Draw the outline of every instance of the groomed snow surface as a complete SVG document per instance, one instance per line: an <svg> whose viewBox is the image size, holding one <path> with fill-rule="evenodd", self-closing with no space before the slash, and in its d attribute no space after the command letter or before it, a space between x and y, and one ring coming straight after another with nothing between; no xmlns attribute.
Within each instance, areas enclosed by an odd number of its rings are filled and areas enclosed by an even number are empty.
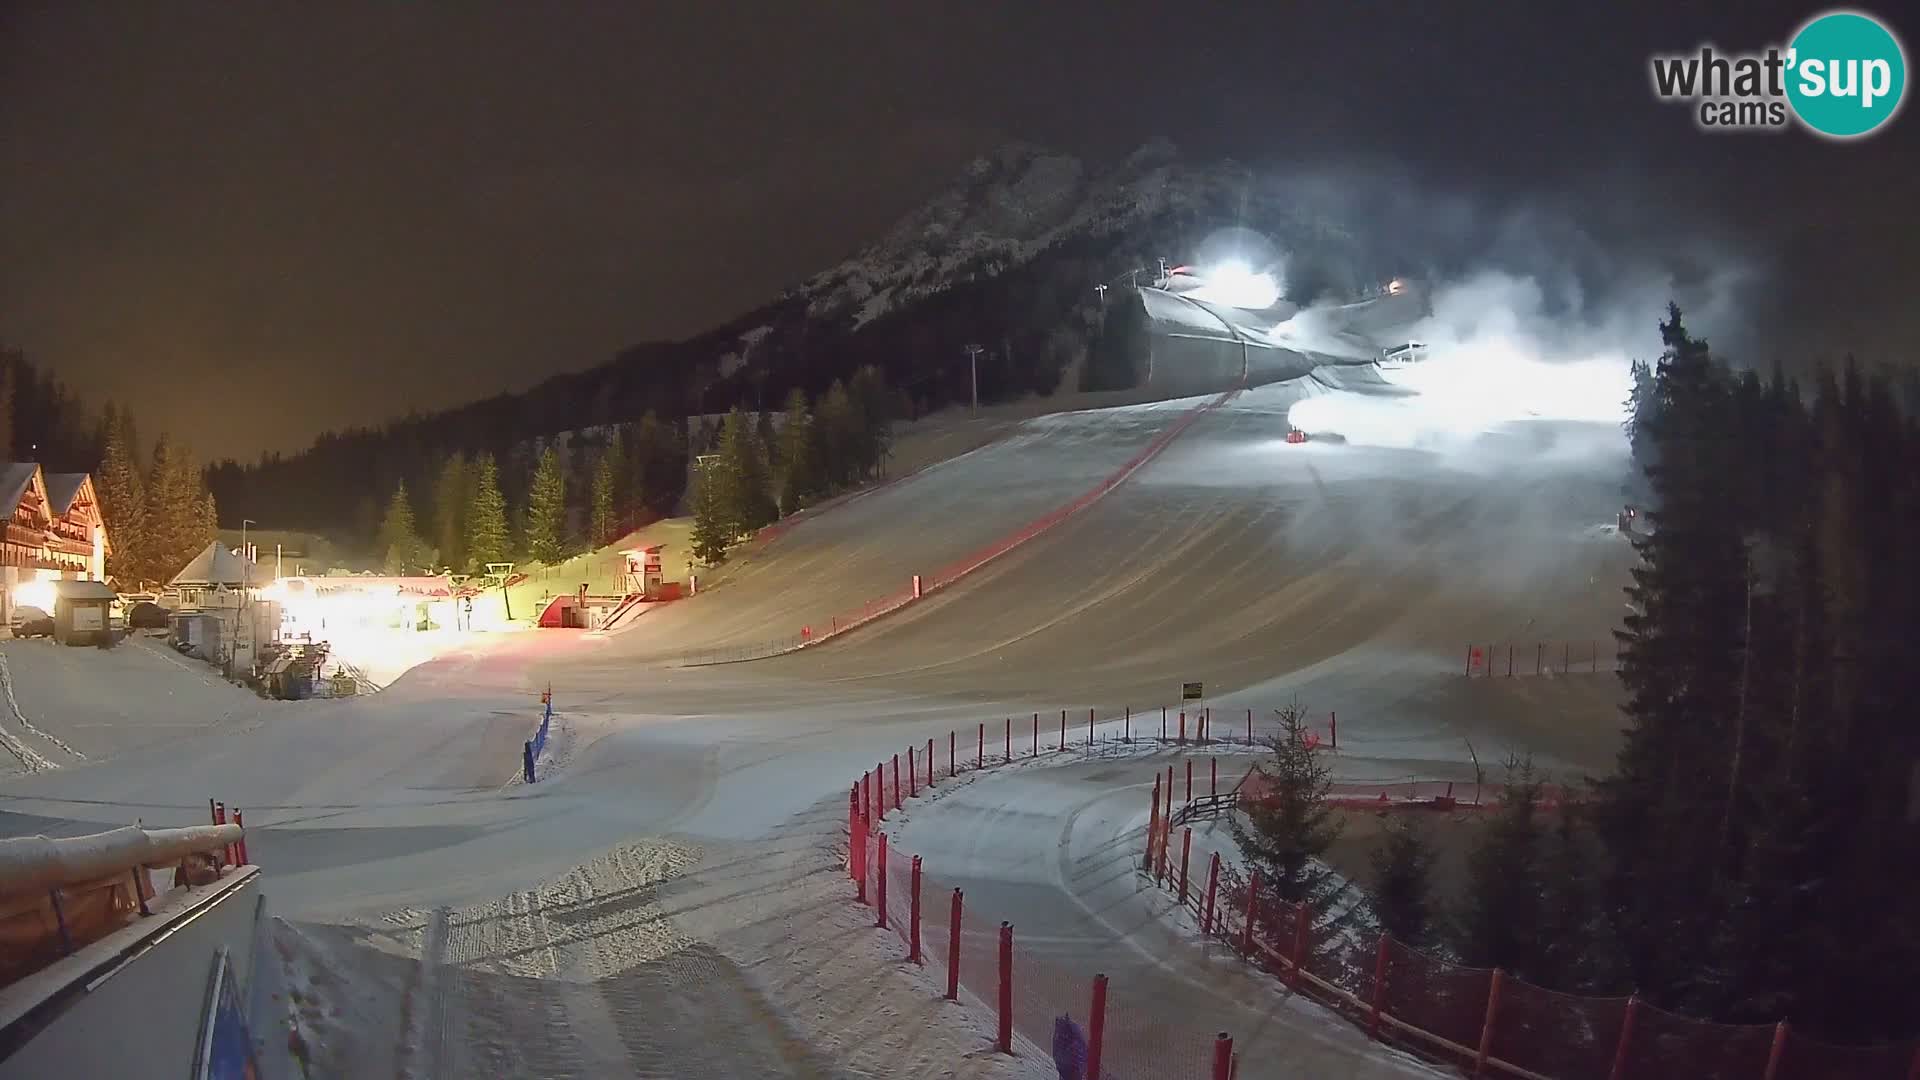
<svg viewBox="0 0 1920 1080"><path fill-rule="evenodd" d="M1618 738L1612 675L1465 679L1459 671L1467 642L1603 640L1618 616L1629 550L1592 526L1613 520L1626 461L1617 431L1567 424L1512 428L1440 453L1284 441L1287 408L1315 389L1293 383L1247 392L1206 416L1110 494L955 586L824 647L754 663L684 668L684 652L774 637L966 555L1080 493L1134 454L1192 401L1055 415L808 519L738 562L724 586L636 621L631 632L480 635L361 699L265 702L143 639L106 651L8 640L0 834L66 836L137 822L156 828L204 823L208 797L244 809L272 920L270 1008L327 1076L1051 1076L1044 1054L993 1055L990 1012L941 1000L942 986L857 904L843 869L848 784L897 751L975 753L979 727L1041 713L1044 739L1067 707L1076 740L1090 706L1109 746L1131 705L1137 725L1198 680L1221 727L1297 699L1317 717L1339 710L1341 771L1354 780L1470 777L1470 743L1483 763L1521 749L1554 770L1604 770ZM1119 755L993 775L909 814L898 843L925 856L929 875L966 888L970 913L1014 922L1021 955L1058 977L1024 1012L1084 1011L1088 979L1103 970L1141 1054L1151 1034L1233 1032L1245 1075L1368 1077L1419 1072L1168 925L1125 864L1155 764ZM559 716L539 783L515 782L548 684ZM296 1076L283 1027L268 1031L268 1076ZM1119 1078L1205 1073L1181 1045L1178 1072L1110 1067Z"/></svg>

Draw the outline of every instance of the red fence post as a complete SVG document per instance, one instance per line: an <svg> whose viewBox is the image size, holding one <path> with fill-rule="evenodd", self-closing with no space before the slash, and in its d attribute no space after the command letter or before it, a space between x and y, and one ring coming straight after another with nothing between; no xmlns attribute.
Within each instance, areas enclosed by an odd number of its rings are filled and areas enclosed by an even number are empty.
<svg viewBox="0 0 1920 1080"><path fill-rule="evenodd" d="M1088 1053L1086 1065L1086 1076L1100 1079L1103 1047L1108 976L1096 973L1093 980L1088 1033Z"/></svg>
<svg viewBox="0 0 1920 1080"><path fill-rule="evenodd" d="M893 756L892 763L894 798L894 809L899 810L903 806L901 794L899 754Z"/></svg>
<svg viewBox="0 0 1920 1080"><path fill-rule="evenodd" d="M1247 708L1247 744L1250 748L1254 744L1253 727L1253 709Z"/></svg>
<svg viewBox="0 0 1920 1080"><path fill-rule="evenodd" d="M1180 710L1178 714L1178 729L1177 742L1183 746L1186 742L1186 711Z"/></svg>
<svg viewBox="0 0 1920 1080"><path fill-rule="evenodd" d="M1068 713L1066 709L1062 709L1061 712L1059 750L1064 752L1065 744Z"/></svg>
<svg viewBox="0 0 1920 1080"><path fill-rule="evenodd" d="M1131 709L1129 704L1125 709L1123 724L1123 742L1131 743Z"/></svg>
<svg viewBox="0 0 1920 1080"><path fill-rule="evenodd" d="M1166 820L1170 820L1172 812L1172 803L1174 783L1174 767L1170 764L1167 769L1165 795L1165 810L1163 816Z"/></svg>
<svg viewBox="0 0 1920 1080"><path fill-rule="evenodd" d="M1167 707L1161 706L1162 718L1162 729L1161 740L1165 741L1168 735L1167 722Z"/></svg>
<svg viewBox="0 0 1920 1080"><path fill-rule="evenodd" d="M910 746L907 752L908 756L908 781L910 797L917 797L918 778L914 747Z"/></svg>
<svg viewBox="0 0 1920 1080"><path fill-rule="evenodd" d="M236 850L236 865L249 865L249 859L243 830L241 838L235 842ZM244 830L244 822L241 810L235 809L233 815L234 823Z"/></svg>
<svg viewBox="0 0 1920 1080"><path fill-rule="evenodd" d="M960 960L960 947L963 907L963 894L961 889L955 888L952 893L950 915L950 929L949 933L946 1000L957 1000L957 996Z"/></svg>
<svg viewBox="0 0 1920 1080"><path fill-rule="evenodd" d="M1095 738L1095 709L1090 706L1089 711L1088 740L1088 744L1090 747L1094 744Z"/></svg>
<svg viewBox="0 0 1920 1080"><path fill-rule="evenodd" d="M979 741L977 750L976 769L984 767L984 721L979 724Z"/></svg>
<svg viewBox="0 0 1920 1080"><path fill-rule="evenodd" d="M1036 712L1032 714L1032 738L1030 756L1037 757L1038 749L1038 714Z"/></svg>
<svg viewBox="0 0 1920 1080"><path fill-rule="evenodd" d="M1152 873L1155 862L1155 840L1160 818L1160 793L1159 776L1156 769L1155 783L1153 791L1146 850L1143 867L1148 874Z"/></svg>
<svg viewBox="0 0 1920 1080"><path fill-rule="evenodd" d="M850 839L849 856L849 871L857 886L856 900L862 904L867 903L867 840L869 831L867 819L863 816L856 819L854 833Z"/></svg>
<svg viewBox="0 0 1920 1080"><path fill-rule="evenodd" d="M1192 761L1189 757L1185 763L1186 780L1185 785L1185 796L1184 801L1190 803L1192 799Z"/></svg>
<svg viewBox="0 0 1920 1080"><path fill-rule="evenodd" d="M1004 748L1007 763L1011 763L1012 759L1011 754L1011 720L1009 716L1006 720L1006 724L1004 736L1005 742Z"/></svg>
<svg viewBox="0 0 1920 1080"><path fill-rule="evenodd" d="M860 785L856 782L850 790L848 830L850 839L854 835L858 821L861 815L860 806Z"/></svg>
<svg viewBox="0 0 1920 1080"><path fill-rule="evenodd" d="M1253 942L1258 900L1258 871L1253 871L1249 873L1245 923L1243 929L1243 951L1250 959L1253 955L1254 947Z"/></svg>
<svg viewBox="0 0 1920 1080"><path fill-rule="evenodd" d="M999 936L997 1049L1001 1052L1011 1054L1012 1010L1012 924L1003 921L1000 925Z"/></svg>
<svg viewBox="0 0 1920 1080"><path fill-rule="evenodd" d="M1201 735L1203 742L1211 742L1211 706L1203 707Z"/></svg>
<svg viewBox="0 0 1920 1080"><path fill-rule="evenodd" d="M1388 975L1389 955L1389 935L1381 933L1378 940L1375 973L1375 982L1371 1004L1369 1023L1369 1037L1378 1042L1379 1035L1381 1015Z"/></svg>
<svg viewBox="0 0 1920 1080"><path fill-rule="evenodd" d="M1210 1076L1212 1080L1231 1080L1233 1059L1232 1048L1232 1040L1227 1032L1219 1032L1216 1037L1213 1059Z"/></svg>
<svg viewBox="0 0 1920 1080"><path fill-rule="evenodd" d="M949 755L949 772L950 778L957 776L957 762L956 758L957 738L957 731L950 730Z"/></svg>
<svg viewBox="0 0 1920 1080"><path fill-rule="evenodd" d="M1468 647L1465 674L1470 678L1472 674L1472 664L1473 648L1470 644Z"/></svg>
<svg viewBox="0 0 1920 1080"><path fill-rule="evenodd" d="M1486 1012L1477 1052L1473 1076L1477 1079L1485 1075L1485 1065L1490 1053L1491 1042L1495 1026L1500 995L1504 977L1503 969L1495 968L1491 977Z"/></svg>
<svg viewBox="0 0 1920 1080"><path fill-rule="evenodd" d="M934 786L936 770L935 763L935 750L934 739L929 737L926 753L926 761L928 768L927 785L930 789Z"/></svg>
<svg viewBox="0 0 1920 1080"><path fill-rule="evenodd" d="M1217 851L1211 856L1202 919L1202 931L1204 937L1210 935L1212 929L1220 863L1219 855Z"/></svg>
<svg viewBox="0 0 1920 1080"><path fill-rule="evenodd" d="M887 861L888 841L885 833L880 833L877 838L877 884L876 905L878 909L877 926L883 929L888 927L888 918L886 898L887 890Z"/></svg>
<svg viewBox="0 0 1920 1080"><path fill-rule="evenodd" d="M1217 785L1217 758L1210 756L1209 762L1210 782L1209 794L1217 796L1218 792Z"/></svg>
<svg viewBox="0 0 1920 1080"><path fill-rule="evenodd" d="M1625 1070L1634 1023L1639 1007L1639 1000L1637 993L1630 995L1624 1012L1622 1026L1608 1080L1625 1080Z"/></svg>
<svg viewBox="0 0 1920 1080"><path fill-rule="evenodd" d="M1308 910L1304 901L1296 901L1294 908L1294 937L1291 953L1291 985L1297 990L1301 987L1305 960L1305 948L1310 922Z"/></svg>
<svg viewBox="0 0 1920 1080"><path fill-rule="evenodd" d="M921 952L921 894L922 860L920 855L913 855L911 862L910 935L909 942L910 948L909 961L916 964L923 963Z"/></svg>
<svg viewBox="0 0 1920 1080"><path fill-rule="evenodd" d="M1183 839L1179 889L1179 902L1184 907L1188 897L1189 864L1191 845L1191 828L1186 826L1183 830Z"/></svg>
<svg viewBox="0 0 1920 1080"><path fill-rule="evenodd" d="M1779 1066L1787 1043L1789 1027L1787 1020L1783 1019L1776 1024L1768 1059L1763 1076L1763 1080L1777 1080Z"/></svg>
<svg viewBox="0 0 1920 1080"><path fill-rule="evenodd" d="M1337 712L1330 710L1329 716L1330 730L1330 741L1333 749L1337 750L1338 746L1337 733Z"/></svg>

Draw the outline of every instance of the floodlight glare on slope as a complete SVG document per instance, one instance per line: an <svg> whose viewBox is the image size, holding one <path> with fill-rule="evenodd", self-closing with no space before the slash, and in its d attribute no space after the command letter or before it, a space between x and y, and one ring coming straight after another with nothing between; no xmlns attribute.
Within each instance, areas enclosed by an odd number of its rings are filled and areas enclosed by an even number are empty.
<svg viewBox="0 0 1920 1080"><path fill-rule="evenodd" d="M1196 299L1229 307L1253 310L1269 308L1279 300L1279 284L1271 274L1254 270L1244 262L1229 261L1203 271L1200 276L1203 284L1191 294Z"/></svg>

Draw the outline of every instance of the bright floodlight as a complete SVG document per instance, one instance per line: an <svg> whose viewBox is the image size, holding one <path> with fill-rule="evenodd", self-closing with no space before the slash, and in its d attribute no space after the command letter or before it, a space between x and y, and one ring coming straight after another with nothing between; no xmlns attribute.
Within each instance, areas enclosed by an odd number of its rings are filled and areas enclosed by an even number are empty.
<svg viewBox="0 0 1920 1080"><path fill-rule="evenodd" d="M1205 271L1202 277L1202 284L1192 295L1197 299L1241 309L1258 310L1272 307L1279 298L1279 284L1271 274L1255 271L1244 262L1230 261Z"/></svg>

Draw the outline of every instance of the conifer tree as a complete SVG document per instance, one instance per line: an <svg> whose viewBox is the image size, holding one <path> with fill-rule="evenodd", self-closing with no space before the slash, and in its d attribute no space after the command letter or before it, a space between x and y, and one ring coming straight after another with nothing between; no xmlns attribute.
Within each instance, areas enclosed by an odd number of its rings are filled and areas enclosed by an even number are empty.
<svg viewBox="0 0 1920 1080"><path fill-rule="evenodd" d="M427 550L417 531L415 515L403 480L397 485L391 498L377 535L376 547L382 552L383 566L386 573L404 575L426 570Z"/></svg>
<svg viewBox="0 0 1920 1080"><path fill-rule="evenodd" d="M1641 564L1631 569L1630 608L1618 637L1629 724L1615 773L1599 784L1594 820L1610 856L1606 902L1620 914L1616 922L1634 985L1650 990L1681 986L1706 962L1699 951L1713 938L1717 891L1720 794L1727 790L1733 723L1738 711L1744 642L1748 560L1729 480L1743 465L1733 439L1727 383L1704 342L1691 337L1672 306L1660 330L1666 347L1654 371L1654 390L1634 430L1650 441L1653 463L1645 468L1655 501L1645 514L1652 533L1634 537Z"/></svg>
<svg viewBox="0 0 1920 1080"><path fill-rule="evenodd" d="M551 446L541 455L529 489L526 517L526 549L531 559L548 564L558 563L565 556L565 523L566 509L564 476L557 449Z"/></svg>
<svg viewBox="0 0 1920 1080"><path fill-rule="evenodd" d="M434 489L434 536L441 562L450 567L461 568L466 567L466 514L472 499L472 480L465 457L457 451L448 455L438 472Z"/></svg>
<svg viewBox="0 0 1920 1080"><path fill-rule="evenodd" d="M1248 864L1259 872L1281 902L1309 901L1322 907L1331 899L1326 888L1331 876L1316 860L1341 834L1340 823L1324 800L1331 786L1331 770L1310 742L1304 710L1295 703L1276 710L1281 730L1267 741L1268 756L1253 767L1263 782L1263 795L1230 821L1233 836Z"/></svg>
<svg viewBox="0 0 1920 1080"><path fill-rule="evenodd" d="M743 422L741 426L745 444L739 465L743 511L742 518L743 532L752 532L777 520L779 515L775 500L770 461L771 452L769 444L761 437L761 423Z"/></svg>
<svg viewBox="0 0 1920 1080"><path fill-rule="evenodd" d="M1538 966L1542 917L1541 827L1538 812L1540 786L1529 759L1509 757L1499 808L1491 817L1469 857L1463 909L1459 918L1459 951L1464 963L1484 967L1500 967L1532 979Z"/></svg>
<svg viewBox="0 0 1920 1080"><path fill-rule="evenodd" d="M625 452L620 435L617 430L608 445L602 449L594 469L591 490L590 523L591 543L596 547L609 542L616 538L621 518L619 498Z"/></svg>
<svg viewBox="0 0 1920 1080"><path fill-rule="evenodd" d="M202 475L194 463L190 451L163 435L156 444L147 482L147 523L153 561L149 569L155 581L166 581L181 569L213 539L206 515L206 493Z"/></svg>
<svg viewBox="0 0 1920 1080"><path fill-rule="evenodd" d="M697 468L691 496L693 520L690 541L694 556L709 567L724 562L728 546L733 536L727 511L723 504L723 484L716 479L718 463L714 458L703 459Z"/></svg>
<svg viewBox="0 0 1920 1080"><path fill-rule="evenodd" d="M146 552L150 549L143 480L133 453L131 413L121 414L109 403L106 412L106 438L96 484L109 537L111 551L107 572L125 588L150 580Z"/></svg>
<svg viewBox="0 0 1920 1080"><path fill-rule="evenodd" d="M465 547L470 564L475 571L483 570L486 564L510 562L510 540L505 500L499 485L496 465L491 454L483 453L476 459L473 498L466 516L467 533Z"/></svg>
<svg viewBox="0 0 1920 1080"><path fill-rule="evenodd" d="M1400 815L1390 817L1380 843L1371 854L1373 910L1382 930L1408 945L1419 946L1427 941L1431 922L1431 847L1423 827L1410 817Z"/></svg>
<svg viewBox="0 0 1920 1080"><path fill-rule="evenodd" d="M817 436L816 444L822 475L828 490L841 487L853 481L858 473L856 455L860 439L854 428L857 422L846 387L836 380L816 405L814 429Z"/></svg>
<svg viewBox="0 0 1920 1080"><path fill-rule="evenodd" d="M814 440L813 421L806 396L798 387L788 394L784 422L780 436L780 513L792 514L801 508L819 489L821 484Z"/></svg>

